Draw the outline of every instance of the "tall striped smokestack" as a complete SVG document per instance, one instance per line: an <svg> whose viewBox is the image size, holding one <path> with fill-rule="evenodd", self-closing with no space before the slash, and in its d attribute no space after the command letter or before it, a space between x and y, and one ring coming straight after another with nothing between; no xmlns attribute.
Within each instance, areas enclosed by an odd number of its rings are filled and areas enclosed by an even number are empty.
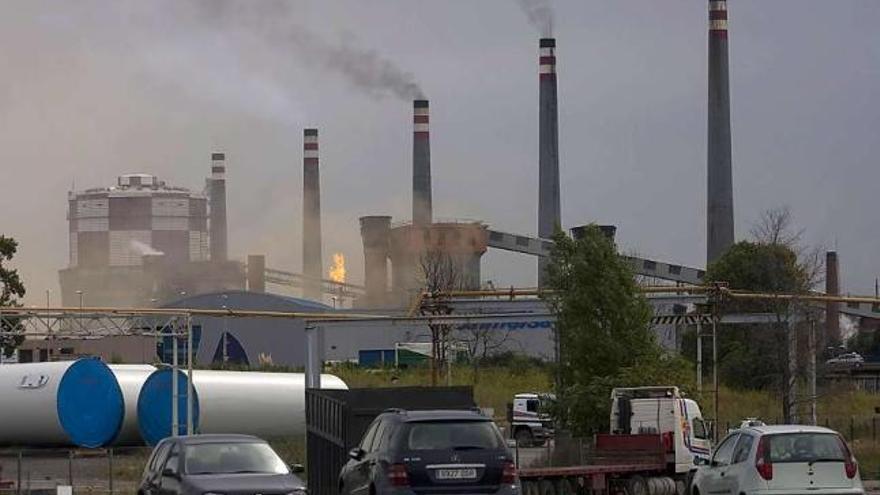
<svg viewBox="0 0 880 495"><path fill-rule="evenodd" d="M413 224L421 226L432 224L432 198L429 127L429 100L414 100L413 145Z"/></svg>
<svg viewBox="0 0 880 495"><path fill-rule="evenodd" d="M322 256L321 223L320 218L320 191L319 166L318 129L304 129L303 147L303 274L310 278L304 283L304 294L306 298L314 300L321 300Z"/></svg>
<svg viewBox="0 0 880 495"><path fill-rule="evenodd" d="M554 233L555 228L561 224L560 187L558 141L558 115L555 49L557 41L553 38L542 38L539 43L539 177L538 234L540 238L550 238ZM545 286L547 258L538 257L538 287Z"/></svg>
<svg viewBox="0 0 880 495"><path fill-rule="evenodd" d="M727 2L723 0L709 0L708 58L708 90L707 193L707 262L712 262L724 253L734 242L734 218L733 203L729 85L728 39L728 19Z"/></svg>
<svg viewBox="0 0 880 495"><path fill-rule="evenodd" d="M228 259L226 200L225 153L212 153L211 157L212 161L211 177L208 181L209 186L210 218L210 252L211 260L221 262Z"/></svg>

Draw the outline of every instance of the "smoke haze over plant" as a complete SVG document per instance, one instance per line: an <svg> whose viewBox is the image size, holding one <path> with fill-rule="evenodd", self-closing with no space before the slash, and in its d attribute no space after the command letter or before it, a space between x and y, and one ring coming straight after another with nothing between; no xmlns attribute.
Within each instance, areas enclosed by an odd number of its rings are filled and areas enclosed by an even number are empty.
<svg viewBox="0 0 880 495"><path fill-rule="evenodd" d="M535 234L537 206L537 39L518 4L507 0L473 2L209 0L0 0L0 232L21 242L14 262L28 288L27 304L44 304L44 290L58 303L58 270L68 265L67 191L115 184L120 173L152 173L169 184L201 191L210 172L210 152L226 152L230 257L241 260L248 254L267 254L267 267L300 271L302 187L302 127L320 128L324 261L337 251L346 255L347 280L361 284L364 275L358 216L389 213L398 222L411 216L412 98L430 94L434 217L478 219L501 231ZM705 259L706 78L706 4L692 1L556 0L553 30L559 39L559 141L563 227L594 222L617 225L620 248L653 259L700 267ZM880 4L872 0L740 0L730 5L731 85L734 185L737 235L741 240L762 211L785 204L808 237L803 242L838 248L843 292L870 294L880 269L875 211L880 107L875 93L880 81ZM499 287L535 285L535 262L527 256L490 250L484 257L483 276Z"/></svg>

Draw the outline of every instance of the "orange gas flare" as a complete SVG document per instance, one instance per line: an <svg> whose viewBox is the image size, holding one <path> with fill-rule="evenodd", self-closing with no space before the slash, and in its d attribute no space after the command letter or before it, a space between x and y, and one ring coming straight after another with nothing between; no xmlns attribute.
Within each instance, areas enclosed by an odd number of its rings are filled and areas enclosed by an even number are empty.
<svg viewBox="0 0 880 495"><path fill-rule="evenodd" d="M331 266L328 273L330 280L340 283L344 283L346 275L345 262L345 256L341 253L333 253L333 266Z"/></svg>

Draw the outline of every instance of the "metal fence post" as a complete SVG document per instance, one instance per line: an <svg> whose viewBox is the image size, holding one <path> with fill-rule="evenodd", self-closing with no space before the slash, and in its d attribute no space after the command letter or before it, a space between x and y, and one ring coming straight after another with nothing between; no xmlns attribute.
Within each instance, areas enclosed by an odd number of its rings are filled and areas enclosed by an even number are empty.
<svg viewBox="0 0 880 495"><path fill-rule="evenodd" d="M111 447L108 451L109 476L108 481L108 486L110 495L113 495L114 491L114 474L113 469L114 459L113 450Z"/></svg>
<svg viewBox="0 0 880 495"><path fill-rule="evenodd" d="M71 487L73 487L73 464L74 454L73 450L69 450L68 461L68 482Z"/></svg>
<svg viewBox="0 0 880 495"><path fill-rule="evenodd" d="M20 449L18 453L17 464L17 483L16 487L17 489L16 493L19 495L22 493L22 460L23 455Z"/></svg>

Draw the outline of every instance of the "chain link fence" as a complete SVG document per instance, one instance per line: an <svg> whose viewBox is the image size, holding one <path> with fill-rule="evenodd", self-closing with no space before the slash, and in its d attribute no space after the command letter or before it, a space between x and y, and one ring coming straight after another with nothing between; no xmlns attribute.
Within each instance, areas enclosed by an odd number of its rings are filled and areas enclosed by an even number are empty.
<svg viewBox="0 0 880 495"><path fill-rule="evenodd" d="M149 447L135 447L116 449L8 449L0 450L0 494L56 495L65 493L78 494L131 494L136 493L143 467L151 451ZM65 487L71 487L69 492Z"/></svg>

